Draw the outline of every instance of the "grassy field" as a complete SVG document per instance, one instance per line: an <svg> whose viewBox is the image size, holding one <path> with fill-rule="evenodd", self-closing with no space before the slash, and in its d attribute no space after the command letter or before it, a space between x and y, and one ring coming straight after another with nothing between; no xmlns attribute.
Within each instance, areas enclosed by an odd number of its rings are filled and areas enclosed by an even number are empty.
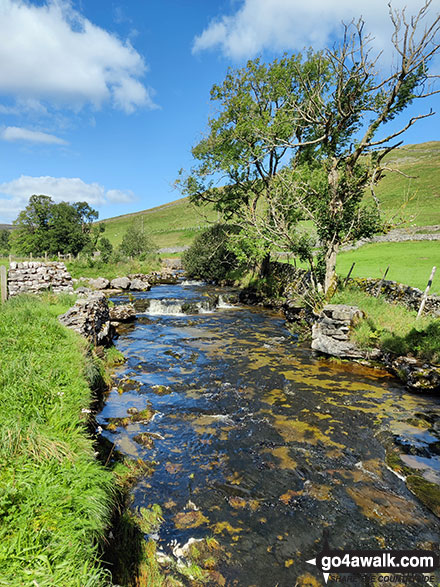
<svg viewBox="0 0 440 587"><path fill-rule="evenodd" d="M434 278L431 293L440 294L440 241L415 241L399 243L378 243L365 245L354 251L343 252L338 255L337 264L337 274L346 276L353 262L357 263L352 273L352 277L382 277L388 265L390 266L387 276L388 279L423 289L426 287L433 265L438 268Z"/></svg>
<svg viewBox="0 0 440 587"><path fill-rule="evenodd" d="M113 505L114 481L111 473L98 463L94 455L94 448L85 428L86 414L81 411L89 408L91 397L88 381L92 379L96 366L86 355L86 343L75 333L62 326L55 317L71 306L73 296L49 296L42 299L24 296L10 300L0 308L0 399L2 407L0 420L0 585L11 587L28 585L49 586L95 587L108 584L109 574L99 566L99 550L108 529Z"/></svg>

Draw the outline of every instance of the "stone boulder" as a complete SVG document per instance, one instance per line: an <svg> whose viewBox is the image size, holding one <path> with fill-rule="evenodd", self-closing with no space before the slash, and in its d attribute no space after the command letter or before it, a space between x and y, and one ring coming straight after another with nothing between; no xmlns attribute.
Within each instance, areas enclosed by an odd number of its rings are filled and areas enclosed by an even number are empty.
<svg viewBox="0 0 440 587"><path fill-rule="evenodd" d="M106 296L100 292L95 292L85 299L80 299L64 314L58 318L62 324L74 330L86 338L95 345L110 346L112 339L113 329L110 320L108 302Z"/></svg>
<svg viewBox="0 0 440 587"><path fill-rule="evenodd" d="M354 306L329 304L324 307L317 320L312 327L312 341L311 345L312 349L325 354L342 358L355 359L369 358L370 359L378 358L381 354L378 348L368 352L358 348L355 344L350 341L350 335L351 329L363 318L363 313L358 307Z"/></svg>
<svg viewBox="0 0 440 587"><path fill-rule="evenodd" d="M136 316L136 310L132 304L125 304L123 305L118 305L114 306L109 309L110 318L111 322L127 322L135 320Z"/></svg>
<svg viewBox="0 0 440 587"><path fill-rule="evenodd" d="M130 288L130 283L131 285L130 279L127 277L120 277L113 279L110 283L110 287L113 289L119 289L126 290Z"/></svg>
<svg viewBox="0 0 440 587"><path fill-rule="evenodd" d="M133 280L132 278L130 285L130 289L134 291L147 291L151 289L151 287L149 283L138 278L134 278Z"/></svg>
<svg viewBox="0 0 440 587"><path fill-rule="evenodd" d="M89 280L89 287L95 290L101 290L106 289L110 286L110 281L107 279L102 277L98 277L98 278Z"/></svg>
<svg viewBox="0 0 440 587"><path fill-rule="evenodd" d="M412 357L401 356L391 361L390 368L400 379L404 381L408 388L414 391L431 393L440 391L440 367L423 363Z"/></svg>

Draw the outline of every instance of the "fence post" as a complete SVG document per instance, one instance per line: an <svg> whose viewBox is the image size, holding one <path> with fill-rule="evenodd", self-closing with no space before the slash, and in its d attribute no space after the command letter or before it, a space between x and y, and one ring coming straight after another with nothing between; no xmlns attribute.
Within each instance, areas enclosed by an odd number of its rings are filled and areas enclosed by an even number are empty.
<svg viewBox="0 0 440 587"><path fill-rule="evenodd" d="M423 311L428 295L436 270L436 266L434 266L431 273L427 286L423 294L419 310L416 319L419 319L423 312Z"/></svg>
<svg viewBox="0 0 440 587"><path fill-rule="evenodd" d="M381 288L387 274L390 267L391 266L387 266L382 278L379 283L376 293L375 297L378 297L381 292Z"/></svg>
<svg viewBox="0 0 440 587"><path fill-rule="evenodd" d="M355 265L355 262L353 262L348 274L344 282L343 287L345 288L350 278L352 272Z"/></svg>
<svg viewBox="0 0 440 587"><path fill-rule="evenodd" d="M46 264L47 262L47 260L48 256L47 251L45 251L44 257L45 259Z"/></svg>
<svg viewBox="0 0 440 587"><path fill-rule="evenodd" d="M1 293L1 302L4 303L7 299L7 273L6 268L4 265L0 265L0 271Z"/></svg>

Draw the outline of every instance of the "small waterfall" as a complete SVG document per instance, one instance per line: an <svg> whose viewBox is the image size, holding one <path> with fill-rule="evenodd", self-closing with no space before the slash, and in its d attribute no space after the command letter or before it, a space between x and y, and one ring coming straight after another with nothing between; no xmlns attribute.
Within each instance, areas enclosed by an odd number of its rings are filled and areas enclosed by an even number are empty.
<svg viewBox="0 0 440 587"><path fill-rule="evenodd" d="M226 298L222 295L219 295L218 300L218 308L225 309L229 309L234 307L232 304L228 303L227 298L225 299Z"/></svg>
<svg viewBox="0 0 440 587"><path fill-rule="evenodd" d="M180 315L182 316L186 314L182 311L182 307L185 303L180 300L172 299L150 299L149 302L148 308L146 309L146 313L152 315Z"/></svg>

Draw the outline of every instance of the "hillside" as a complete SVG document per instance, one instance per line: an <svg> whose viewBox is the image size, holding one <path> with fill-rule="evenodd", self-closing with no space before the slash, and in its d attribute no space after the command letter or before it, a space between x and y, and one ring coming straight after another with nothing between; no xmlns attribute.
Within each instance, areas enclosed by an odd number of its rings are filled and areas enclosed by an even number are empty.
<svg viewBox="0 0 440 587"><path fill-rule="evenodd" d="M377 187L376 192L387 218L394 219L403 216L407 222L420 226L440 224L440 141L400 147L388 155L386 161L390 167L398 169L399 173L388 171ZM186 197L173 202L147 210L103 220L106 225L106 235L115 247L119 245L126 229L133 221L142 224L149 231L158 247L179 247L190 244L197 233L217 218L217 213L209 207L198 208L192 205Z"/></svg>
<svg viewBox="0 0 440 587"><path fill-rule="evenodd" d="M214 221L218 215L209 207L198 208L191 204L188 198L183 198L166 204L147 210L103 220L106 226L105 235L115 246L119 245L128 226L134 222L144 227L152 236L155 243L159 248L168 247L181 247L190 244L197 233L208 225L209 221Z"/></svg>

